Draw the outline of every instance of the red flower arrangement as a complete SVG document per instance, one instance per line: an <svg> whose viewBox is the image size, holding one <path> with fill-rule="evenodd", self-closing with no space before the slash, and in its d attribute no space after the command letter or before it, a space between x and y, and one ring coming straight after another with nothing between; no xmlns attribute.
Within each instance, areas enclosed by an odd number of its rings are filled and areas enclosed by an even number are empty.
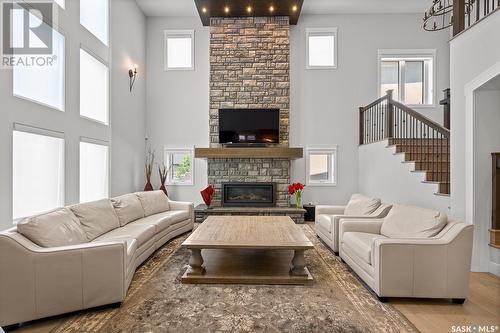
<svg viewBox="0 0 500 333"><path fill-rule="evenodd" d="M299 183L294 183L289 185L288 190L289 188L289 193L290 195L294 195L296 196L295 200L297 209L298 208L302 208L302 192L305 186L302 183L298 182Z"/></svg>

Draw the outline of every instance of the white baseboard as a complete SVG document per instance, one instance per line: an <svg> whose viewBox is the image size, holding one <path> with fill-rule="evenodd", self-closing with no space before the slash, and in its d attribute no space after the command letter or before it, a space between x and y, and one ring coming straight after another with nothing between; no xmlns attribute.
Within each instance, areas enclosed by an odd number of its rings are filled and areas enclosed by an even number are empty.
<svg viewBox="0 0 500 333"><path fill-rule="evenodd" d="M490 273L500 277L500 264L493 262L490 261L489 264L489 270L488 270Z"/></svg>

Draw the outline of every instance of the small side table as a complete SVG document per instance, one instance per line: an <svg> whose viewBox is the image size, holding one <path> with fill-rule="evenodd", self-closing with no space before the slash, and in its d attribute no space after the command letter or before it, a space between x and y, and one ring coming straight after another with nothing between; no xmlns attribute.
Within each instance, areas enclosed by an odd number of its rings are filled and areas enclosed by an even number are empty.
<svg viewBox="0 0 500 333"><path fill-rule="evenodd" d="M307 204L303 205L303 207L306 211L304 216L304 220L310 222L312 221L313 223L315 220L315 205L313 204Z"/></svg>

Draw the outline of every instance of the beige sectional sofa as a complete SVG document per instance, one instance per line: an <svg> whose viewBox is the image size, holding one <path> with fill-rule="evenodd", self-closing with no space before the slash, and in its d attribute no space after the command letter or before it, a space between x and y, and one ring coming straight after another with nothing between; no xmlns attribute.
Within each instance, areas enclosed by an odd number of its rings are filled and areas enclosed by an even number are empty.
<svg viewBox="0 0 500 333"><path fill-rule="evenodd" d="M342 206L320 205L316 206L315 230L317 235L338 255L339 249L339 244L338 240L339 230L339 220L344 219L373 218L380 218L385 217L391 208L391 205L383 204L380 199L368 197L360 194L353 194L346 206Z"/></svg>
<svg viewBox="0 0 500 333"><path fill-rule="evenodd" d="M395 204L384 219L341 219L339 226L339 244L340 256L377 295L383 302L389 297L450 298L455 302L463 303L468 294L473 238L473 226L456 221L449 221L446 215L434 210Z"/></svg>
<svg viewBox="0 0 500 333"><path fill-rule="evenodd" d="M19 222L16 227L0 233L0 326L5 326L69 312L123 301L136 269L144 261L157 249L172 238L193 229L194 210L193 203L170 201L162 191L132 193L119 197L66 207L25 219Z"/></svg>

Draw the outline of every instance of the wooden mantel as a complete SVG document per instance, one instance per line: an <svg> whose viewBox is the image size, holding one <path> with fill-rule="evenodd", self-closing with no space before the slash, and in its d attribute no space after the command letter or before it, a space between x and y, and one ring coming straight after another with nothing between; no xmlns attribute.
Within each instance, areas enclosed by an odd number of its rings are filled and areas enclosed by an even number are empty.
<svg viewBox="0 0 500 333"><path fill-rule="evenodd" d="M246 147L236 148L219 147L215 148L195 148L194 154L196 158L267 158L294 159L298 159L303 158L303 148L275 147L260 147L256 148Z"/></svg>

